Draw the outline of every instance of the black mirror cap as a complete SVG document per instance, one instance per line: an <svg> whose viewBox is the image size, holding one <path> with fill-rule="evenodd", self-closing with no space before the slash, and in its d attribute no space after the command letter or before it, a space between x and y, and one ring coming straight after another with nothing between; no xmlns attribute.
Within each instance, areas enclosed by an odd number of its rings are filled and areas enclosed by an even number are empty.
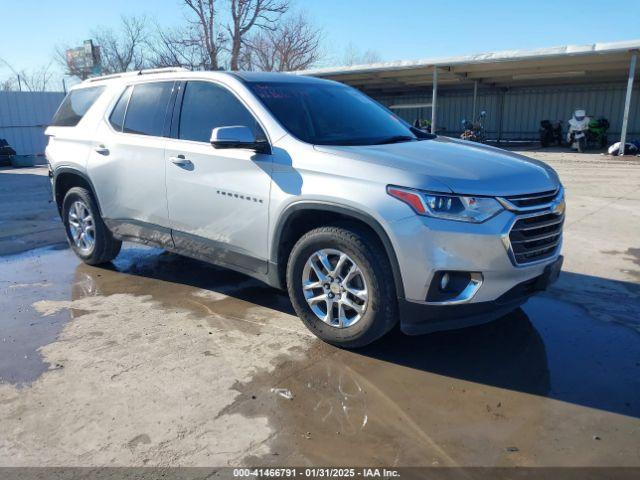
<svg viewBox="0 0 640 480"><path fill-rule="evenodd" d="M253 150L258 153L270 155L272 152L271 147L268 141L264 140L261 140L253 142L245 142L223 141L211 141L211 145L216 149L244 149Z"/></svg>

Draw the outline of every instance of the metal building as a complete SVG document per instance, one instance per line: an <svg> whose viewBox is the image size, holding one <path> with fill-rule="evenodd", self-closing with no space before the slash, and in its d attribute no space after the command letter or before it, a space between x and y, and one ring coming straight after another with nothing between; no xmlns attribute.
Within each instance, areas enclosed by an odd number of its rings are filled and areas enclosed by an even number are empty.
<svg viewBox="0 0 640 480"><path fill-rule="evenodd" d="M533 140L538 138L539 122L544 119L564 121L568 120L575 109L584 108L590 116L607 118L610 123L609 137L611 143L622 136L626 121L626 138L640 138L640 104L638 92L633 92L637 53L640 48L640 40L579 46L567 46L525 51L509 51L416 61L403 61L344 67L315 69L295 73L331 79L354 86L391 108L408 121L413 122L417 119L431 119L438 133L455 136L462 132L462 119L473 120L483 110L487 112L485 127L488 138L496 140Z"/></svg>
<svg viewBox="0 0 640 480"><path fill-rule="evenodd" d="M60 92L0 92L0 138L6 139L19 155L40 155L44 153L46 142L44 131L64 97L64 93Z"/></svg>

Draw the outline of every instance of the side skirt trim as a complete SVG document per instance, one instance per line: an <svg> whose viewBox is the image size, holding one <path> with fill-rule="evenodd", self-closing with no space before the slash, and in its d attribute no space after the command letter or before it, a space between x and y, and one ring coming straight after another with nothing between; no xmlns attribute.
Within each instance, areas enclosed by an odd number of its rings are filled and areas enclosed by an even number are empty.
<svg viewBox="0 0 640 480"><path fill-rule="evenodd" d="M281 288L273 274L277 269L266 260L257 258L219 242L183 232L131 219L104 219L105 224L117 239L162 248L168 251L243 273L264 282L273 287Z"/></svg>

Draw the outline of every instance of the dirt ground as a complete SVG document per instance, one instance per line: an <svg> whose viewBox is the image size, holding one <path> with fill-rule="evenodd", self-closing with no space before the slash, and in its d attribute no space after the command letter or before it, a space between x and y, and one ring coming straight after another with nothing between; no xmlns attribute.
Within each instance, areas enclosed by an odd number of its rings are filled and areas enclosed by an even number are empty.
<svg viewBox="0 0 640 480"><path fill-rule="evenodd" d="M534 466L640 466L640 160L531 150L527 154L550 163L559 173L567 191L568 209L564 247L565 267L558 283L508 316L485 326L412 338L396 332L364 350L346 351L326 345L308 333L295 316L286 295L239 274L151 248L127 244L112 266L98 268L81 264L67 248L55 207L49 203L46 169L0 170L0 443L0 466L233 466L237 465Z"/></svg>

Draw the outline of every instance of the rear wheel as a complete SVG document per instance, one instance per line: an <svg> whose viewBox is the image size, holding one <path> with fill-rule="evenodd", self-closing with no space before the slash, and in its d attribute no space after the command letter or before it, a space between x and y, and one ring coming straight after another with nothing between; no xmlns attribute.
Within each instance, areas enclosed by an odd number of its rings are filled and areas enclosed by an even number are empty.
<svg viewBox="0 0 640 480"><path fill-rule="evenodd" d="M109 262L117 256L121 248L121 242L115 239L103 222L94 199L89 191L80 187L73 187L65 195L62 207L62 216L69 244L74 251L85 263L93 265Z"/></svg>
<svg viewBox="0 0 640 480"><path fill-rule="evenodd" d="M287 287L296 313L314 334L328 343L347 348L355 348L365 346L387 333L397 323L397 305L393 276L387 255L372 235L356 228L322 227L306 233L294 246L289 259L287 271Z"/></svg>

